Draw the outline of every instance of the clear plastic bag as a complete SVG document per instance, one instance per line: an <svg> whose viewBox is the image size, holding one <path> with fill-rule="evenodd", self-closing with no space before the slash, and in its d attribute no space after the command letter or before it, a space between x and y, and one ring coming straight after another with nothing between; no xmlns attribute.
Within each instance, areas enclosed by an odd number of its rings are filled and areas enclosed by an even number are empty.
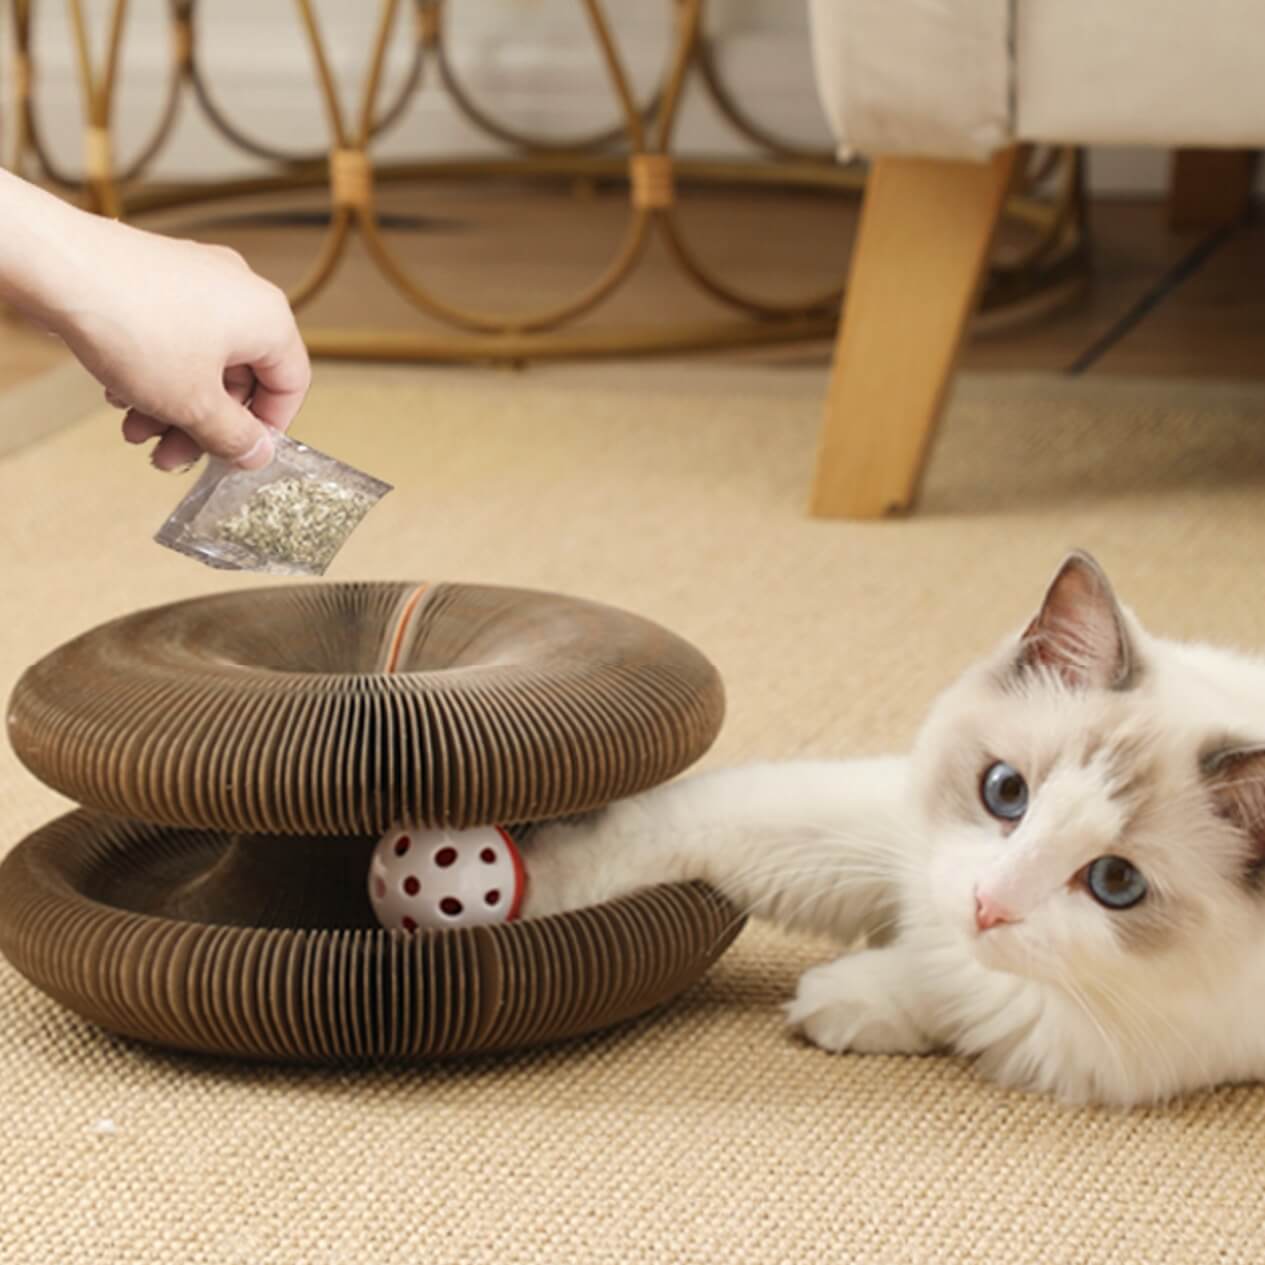
<svg viewBox="0 0 1265 1265"><path fill-rule="evenodd" d="M156 541L215 568L259 571L289 575L322 575L348 537L391 486L283 434L276 436L274 460L262 470L244 471L214 458L156 535Z"/></svg>

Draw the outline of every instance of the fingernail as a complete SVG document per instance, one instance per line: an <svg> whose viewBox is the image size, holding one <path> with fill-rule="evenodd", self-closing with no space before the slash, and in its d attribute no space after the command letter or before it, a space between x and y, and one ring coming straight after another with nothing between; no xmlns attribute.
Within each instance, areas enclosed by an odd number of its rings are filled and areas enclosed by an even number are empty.
<svg viewBox="0 0 1265 1265"><path fill-rule="evenodd" d="M160 464L159 446L157 444L149 458L151 466L162 473L181 474L188 473L201 459L201 454L187 459L175 465L168 465Z"/></svg>
<svg viewBox="0 0 1265 1265"><path fill-rule="evenodd" d="M273 453L273 444L271 438L264 433L258 440L251 450L238 459L235 463L239 469L252 470L263 468L271 461Z"/></svg>

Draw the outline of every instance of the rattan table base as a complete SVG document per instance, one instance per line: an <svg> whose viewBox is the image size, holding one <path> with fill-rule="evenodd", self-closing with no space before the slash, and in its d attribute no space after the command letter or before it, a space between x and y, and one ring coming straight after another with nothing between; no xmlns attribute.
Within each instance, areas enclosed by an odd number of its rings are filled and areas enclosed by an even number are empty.
<svg viewBox="0 0 1265 1265"><path fill-rule="evenodd" d="M143 221L154 211L197 210L225 199L321 189L329 224L287 297L298 312L333 284L357 240L375 271L418 315L402 330L372 322L351 329L304 322L305 341L316 356L514 363L537 358L632 355L781 343L833 335L844 291L841 270L824 267L797 296L767 293L738 259L714 260L680 211L701 189L776 190L839 198L841 235L865 180L860 164L839 164L831 146L781 136L759 119L760 95L728 82L708 20L708 0L676 0L655 6L663 24L665 50L656 88L639 93L614 6L599 0L578 0L595 64L610 93L610 121L564 136L543 133L497 111L466 82L450 26L466 0L375 0L375 33L364 58L322 25L332 7L291 0L295 45L306 48L328 131L320 148L295 147L271 120L245 121L220 94L206 49L208 33L224 16L200 0L167 0L171 48L166 98L142 137L122 137L115 106L128 72L122 52L126 33L138 19L125 0L108 0L92 15L82 0L66 0L83 107L82 160L54 145L41 124L40 66L43 56L34 15L38 0L10 0L14 38L13 73L0 86L15 122L11 165L108 215ZM624 225L607 259L566 297L550 297L527 311L502 304L487 308L468 285L440 280L434 252L410 261L389 227L378 192L401 180L425 188L453 180L466 186L507 179L528 187L617 188L628 198ZM1023 240L995 250L981 294L981 309L1013 316L1065 301L1085 288L1089 262L1081 156L1073 148L1033 150L1021 164L1003 216ZM170 184L152 176L183 110L194 110L234 150L263 164L257 175ZM670 303L648 325L629 325L601 310L639 275L652 245L665 251L674 278L711 301L692 322L672 321ZM471 132L495 143L497 153L417 151L391 161L379 144L422 97L446 101ZM702 96L749 153L745 158L690 153L677 134L688 94ZM541 248L563 260L573 233L562 223ZM386 69L393 50L409 67L393 87ZM164 217L164 231L194 232L187 216Z"/></svg>

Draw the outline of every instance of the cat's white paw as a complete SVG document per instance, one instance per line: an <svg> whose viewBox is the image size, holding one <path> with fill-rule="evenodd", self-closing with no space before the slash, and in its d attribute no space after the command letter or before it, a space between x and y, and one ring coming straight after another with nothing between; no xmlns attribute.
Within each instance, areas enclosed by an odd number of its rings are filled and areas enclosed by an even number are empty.
<svg viewBox="0 0 1265 1265"><path fill-rule="evenodd" d="M862 1053L910 1054L926 1053L934 1044L901 1006L893 1000L891 972L878 962L882 950L857 953L806 971L799 982L795 999L785 1007L789 1024L818 1046L832 1052L852 1051Z"/></svg>

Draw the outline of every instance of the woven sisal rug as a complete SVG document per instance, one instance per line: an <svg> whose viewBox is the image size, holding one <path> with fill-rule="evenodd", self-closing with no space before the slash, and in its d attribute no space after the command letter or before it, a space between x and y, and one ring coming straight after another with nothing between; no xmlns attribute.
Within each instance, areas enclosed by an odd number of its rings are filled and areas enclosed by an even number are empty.
<svg viewBox="0 0 1265 1265"><path fill-rule="evenodd" d="M1075 1110L987 1085L958 1060L828 1057L786 1036L777 1013L799 970L829 951L755 925L699 987L664 1012L610 1034L547 1051L421 1069L299 1070L171 1056L120 1042L69 1016L0 964L0 1261L97 1265L389 1265L393 1263L804 1262L1259 1262L1265 1241L1265 1089L1231 1087L1155 1111ZM398 485L332 568L333 577L454 578L560 589L635 609L683 633L715 659L729 685L729 721L708 763L902 749L933 693L976 654L1023 620L1067 546L1091 548L1141 617L1162 632L1265 645L1265 388L977 378L959 388L917 517L899 523L848 525L810 521L803 513L824 378L817 370L710 366L554 368L523 374L322 367L296 433ZM148 542L183 485L149 471L101 412L0 459L0 689L52 644L136 606L260 582L211 573ZM63 806L4 750L0 750L0 853Z"/></svg>

